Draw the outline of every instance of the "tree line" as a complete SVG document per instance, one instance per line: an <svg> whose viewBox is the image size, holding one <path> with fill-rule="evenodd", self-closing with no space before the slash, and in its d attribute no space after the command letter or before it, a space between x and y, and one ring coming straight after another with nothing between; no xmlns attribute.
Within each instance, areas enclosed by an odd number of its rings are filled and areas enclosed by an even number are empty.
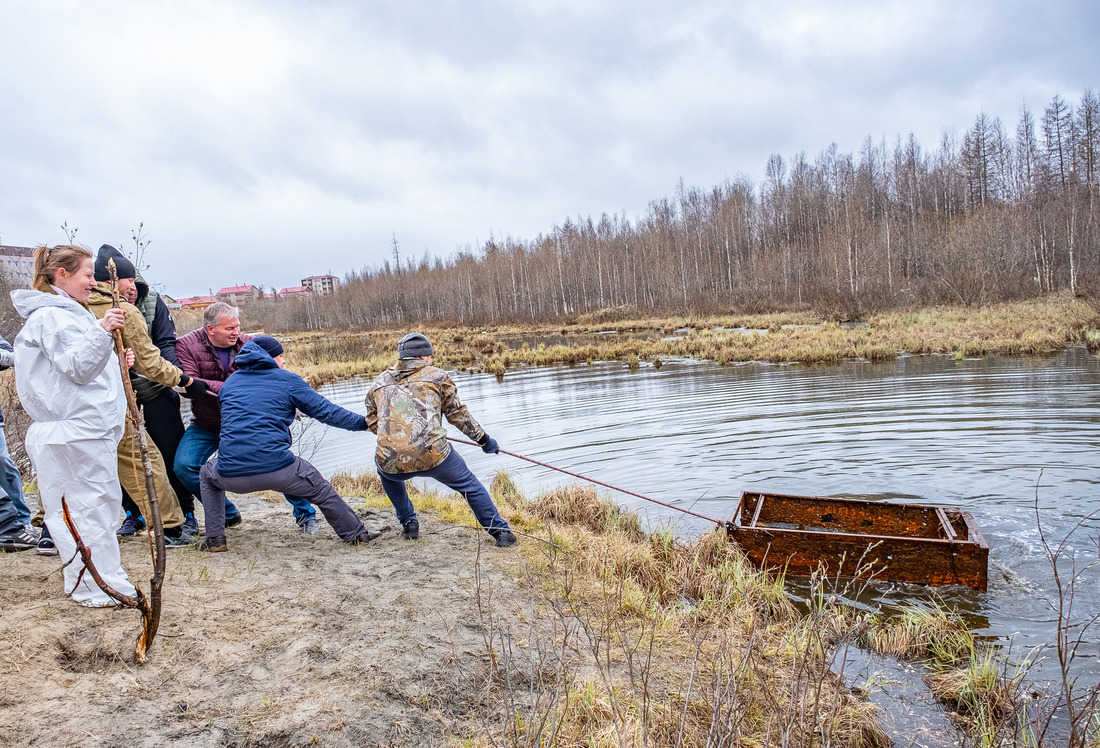
<svg viewBox="0 0 1100 748"><path fill-rule="evenodd" d="M281 330L391 325L421 321L488 323L551 321L622 306L646 315L807 308L847 317L898 306L946 303L981 304L1066 290L1095 296L1100 289L1098 228L1100 209L1100 103L1090 88L1075 106L1056 94L1039 117L1024 107L1011 133L1000 119L981 112L963 135L947 130L933 148L925 148L913 134L890 142L868 138L857 153L841 153L834 144L811 159L802 152L789 159L772 154L759 184L743 176L707 189L678 185L674 196L655 200L634 220L618 215L570 219L535 239L492 238L479 248L467 246L450 257L403 258L395 236L391 262L349 273L336 294L279 303L256 302L248 313L258 322Z"/></svg>

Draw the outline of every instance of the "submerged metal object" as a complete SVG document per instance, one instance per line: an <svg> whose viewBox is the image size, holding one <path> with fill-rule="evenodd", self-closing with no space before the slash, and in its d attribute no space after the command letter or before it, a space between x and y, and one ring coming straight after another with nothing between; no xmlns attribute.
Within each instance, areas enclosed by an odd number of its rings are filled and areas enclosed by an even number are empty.
<svg viewBox="0 0 1100 748"><path fill-rule="evenodd" d="M782 570L793 576L809 576L821 568L830 576L894 581L934 585L965 585L985 591L987 584L988 547L971 514L958 509L849 499L812 497L756 492L743 492L732 521L726 525L730 538L739 544L754 565L773 571Z"/></svg>

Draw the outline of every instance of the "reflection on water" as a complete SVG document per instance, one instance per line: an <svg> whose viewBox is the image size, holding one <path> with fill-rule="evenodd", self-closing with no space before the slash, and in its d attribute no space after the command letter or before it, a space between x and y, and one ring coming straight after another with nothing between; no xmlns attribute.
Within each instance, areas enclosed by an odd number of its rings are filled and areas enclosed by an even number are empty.
<svg viewBox="0 0 1100 748"><path fill-rule="evenodd" d="M882 363L851 362L833 366L747 364L722 366L679 359L631 373L624 363L609 363L508 372L501 382L490 375L454 375L463 400L490 434L506 449L721 520L729 519L742 490L875 499L956 506L973 513L991 548L989 593L953 588L940 591L950 605L961 607L981 633L1003 640L1014 637L1019 652L1052 639L1051 576L1041 548L1036 511L1049 538L1059 539L1084 520L1069 549L1081 555L1077 568L1096 558L1097 519L1084 519L1100 507L1100 361L1079 347L1049 359L956 359L916 355ZM318 446L308 433L303 448L323 472L372 470L373 436L328 430ZM477 448L458 446L476 473L487 481L498 468L509 468L527 495L576 479L504 456L485 456ZM627 496L604 492L637 511L651 524L668 523L679 533L690 536L711 528L706 522ZM321 391L341 404L362 413L365 382L344 382ZM1080 611L1100 609L1100 572L1093 569L1076 603ZM895 584L874 587L880 603L928 593Z"/></svg>
<svg viewBox="0 0 1100 748"><path fill-rule="evenodd" d="M941 704L937 702L922 677L922 667L853 647L845 647L835 655L829 667L839 675L846 686L864 694L868 701L879 708L876 720L895 745L910 748L938 748L944 746L959 746L962 742L962 735Z"/></svg>

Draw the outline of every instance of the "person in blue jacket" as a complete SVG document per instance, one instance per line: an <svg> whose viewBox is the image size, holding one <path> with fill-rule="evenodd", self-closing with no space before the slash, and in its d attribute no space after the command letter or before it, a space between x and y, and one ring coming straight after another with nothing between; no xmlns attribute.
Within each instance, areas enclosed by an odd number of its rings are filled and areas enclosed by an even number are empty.
<svg viewBox="0 0 1100 748"><path fill-rule="evenodd" d="M246 493L262 490L272 490L304 498L317 507L341 539L350 544L365 543L378 537L381 533L366 529L361 520L312 464L292 454L290 427L298 411L329 425L351 431L367 430L365 417L334 404L316 392L298 375L283 369L283 347L275 338L261 334L245 344L236 358L237 371L226 380L219 393L221 416L218 456L204 465L200 472L200 486L205 514L205 537L200 546L202 551L221 552L228 550L225 535L225 492Z"/></svg>

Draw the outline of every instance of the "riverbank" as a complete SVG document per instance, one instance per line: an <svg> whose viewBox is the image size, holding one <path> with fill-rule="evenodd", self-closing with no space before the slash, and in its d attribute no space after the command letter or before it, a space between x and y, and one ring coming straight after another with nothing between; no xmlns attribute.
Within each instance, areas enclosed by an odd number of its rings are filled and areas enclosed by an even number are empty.
<svg viewBox="0 0 1100 748"><path fill-rule="evenodd" d="M889 622L851 613L826 594L797 607L781 581L755 573L721 533L709 533L688 546L665 532L643 534L637 518L583 488L562 488L527 502L503 472L494 479L491 492L522 540L515 549L496 549L472 523L468 508L456 496L415 495L423 522L420 542L405 541L374 476L337 476L333 483L382 538L362 548L345 547L326 526L313 538L297 533L281 496L253 495L239 498L245 522L229 532L230 553L213 555L182 548L169 554L161 629L144 666L132 665L131 654L139 623L134 611L80 609L60 593L59 561L26 553L4 556L5 574L0 576L0 650L7 664L0 713L0 745L105 746L178 742L194 746L535 745L701 745L710 740L724 744L888 746L866 694L878 688L873 679L848 687L834 671L836 653L850 641L905 657L932 657L941 673L956 673L969 708L1003 696L993 682L981 696L967 665L977 650L973 639L942 611L922 611ZM140 538L122 542L124 563L140 584L148 579L148 551Z"/></svg>
<svg viewBox="0 0 1100 748"><path fill-rule="evenodd" d="M425 325L418 328L435 342L437 364L451 369L488 372L503 378L509 369L525 365L573 364L599 360L619 360L634 368L646 362L659 366L663 358L682 357L710 360L723 364L747 361L818 364L852 359L885 360L904 354L946 354L962 358L987 355L1032 356L1051 355L1074 343L1086 344L1092 352L1100 351L1100 312L1090 304L1067 294L985 307L943 307L876 314L865 320L838 322L806 312L655 319L636 319L627 308L582 317L567 325L519 327L500 326L471 328ZM315 385L357 376L372 376L392 364L397 341L407 330L333 331L285 336L289 366Z"/></svg>

